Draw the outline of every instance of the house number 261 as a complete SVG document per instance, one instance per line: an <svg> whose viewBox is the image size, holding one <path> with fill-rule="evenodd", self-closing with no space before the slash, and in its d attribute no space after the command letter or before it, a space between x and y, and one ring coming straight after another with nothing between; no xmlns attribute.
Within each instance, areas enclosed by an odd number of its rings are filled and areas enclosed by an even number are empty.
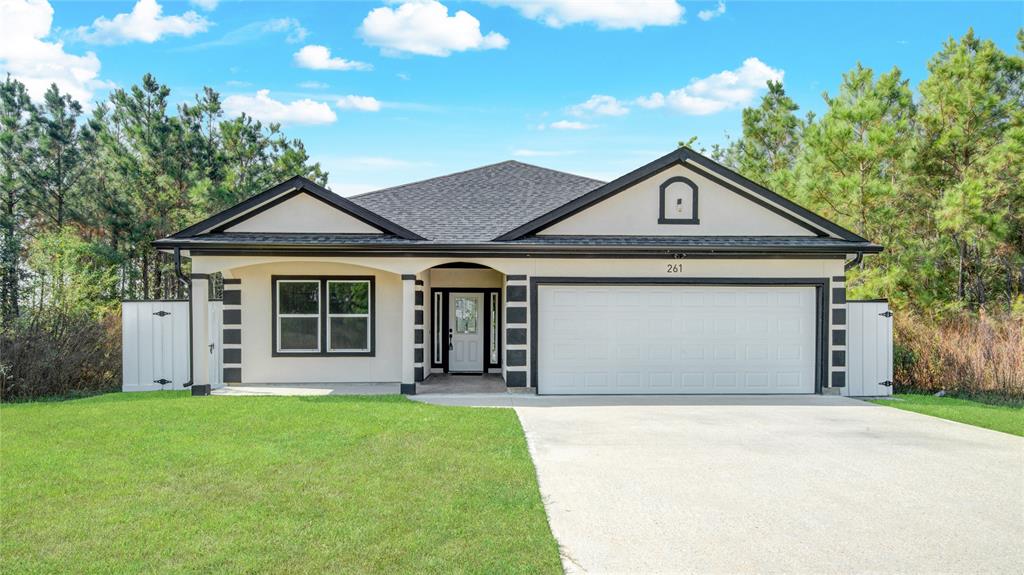
<svg viewBox="0 0 1024 575"><path fill-rule="evenodd" d="M671 274L677 274L683 272L683 265L679 263L670 263L666 265L666 273Z"/></svg>

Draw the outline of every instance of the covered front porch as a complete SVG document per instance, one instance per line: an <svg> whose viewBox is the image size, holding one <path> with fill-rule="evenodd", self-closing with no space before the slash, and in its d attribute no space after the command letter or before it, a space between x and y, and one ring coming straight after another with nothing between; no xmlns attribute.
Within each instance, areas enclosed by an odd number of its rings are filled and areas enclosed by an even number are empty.
<svg viewBox="0 0 1024 575"><path fill-rule="evenodd" d="M193 384L209 384L221 394L281 395L329 395L399 393L504 393L508 387L526 387L526 364L512 366L511 384L505 352L509 345L505 325L507 316L524 323L523 313L507 314L506 288L526 282L524 276L511 276L480 262L395 258L247 256L192 254L192 320ZM217 282L222 276L223 296L222 326L215 326L206 312L211 282ZM512 343L514 359L524 358L526 344L517 340ZM210 365L223 362L219 380L210 374ZM525 312L525 303L517 299L514 305Z"/></svg>

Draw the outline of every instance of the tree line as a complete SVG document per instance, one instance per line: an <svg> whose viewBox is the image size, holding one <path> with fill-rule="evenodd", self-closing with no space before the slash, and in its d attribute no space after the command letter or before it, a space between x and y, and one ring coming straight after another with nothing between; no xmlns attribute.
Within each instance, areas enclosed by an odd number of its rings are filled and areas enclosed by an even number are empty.
<svg viewBox="0 0 1024 575"><path fill-rule="evenodd" d="M150 241L174 232L199 219L226 208L297 173L325 185L328 174L310 160L301 140L287 138L279 124L264 124L245 115L226 118L217 92L207 87L190 102L171 107L169 88L147 73L138 85L113 91L108 99L86 113L82 104L52 85L40 103L33 103L22 83L9 75L0 85L0 315L6 325L26 312L54 304L89 307L111 305L123 299L181 298L185 292L174 276L172 258L153 249Z"/></svg>
<svg viewBox="0 0 1024 575"><path fill-rule="evenodd" d="M949 39L927 64L928 74L913 91L909 79L897 68L880 73L859 64L844 74L836 94L824 93L825 110L818 118L813 112L801 116L799 106L787 95L781 83L771 82L759 104L742 112L742 135L723 146L704 151L746 176L885 247L883 254L868 257L849 272L850 290L858 297L887 297L897 305L935 313L994 308L1024 310L1024 78L1024 29L1018 31L1017 54L1007 54L991 41L979 38L970 30L960 39ZM696 145L695 138L680 145Z"/></svg>

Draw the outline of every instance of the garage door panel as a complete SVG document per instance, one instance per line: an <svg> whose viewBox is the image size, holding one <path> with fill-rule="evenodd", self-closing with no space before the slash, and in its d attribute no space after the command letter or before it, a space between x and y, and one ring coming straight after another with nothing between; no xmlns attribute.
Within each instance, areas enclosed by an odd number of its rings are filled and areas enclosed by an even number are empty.
<svg viewBox="0 0 1024 575"><path fill-rule="evenodd" d="M541 286L538 290L538 382L541 393L565 394L582 393L814 393L815 330L815 288L767 286Z"/></svg>

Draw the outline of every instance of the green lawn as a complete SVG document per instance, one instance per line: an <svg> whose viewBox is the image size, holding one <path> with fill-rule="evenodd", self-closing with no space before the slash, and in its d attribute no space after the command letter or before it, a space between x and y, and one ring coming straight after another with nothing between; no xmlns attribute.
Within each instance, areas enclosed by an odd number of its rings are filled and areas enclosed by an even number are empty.
<svg viewBox="0 0 1024 575"><path fill-rule="evenodd" d="M908 394L898 394L894 396L898 401L886 400L872 400L875 403L973 425L1017 435L1024 436L1024 407L1007 405L995 405L950 397L935 397L930 395Z"/></svg>
<svg viewBox="0 0 1024 575"><path fill-rule="evenodd" d="M260 572L411 573L416 572L561 573L557 545L549 529L521 426L513 410L430 406L395 397L192 397L176 392L107 395L74 401L0 405L0 572L64 573L189 572L220 573Z"/></svg>

